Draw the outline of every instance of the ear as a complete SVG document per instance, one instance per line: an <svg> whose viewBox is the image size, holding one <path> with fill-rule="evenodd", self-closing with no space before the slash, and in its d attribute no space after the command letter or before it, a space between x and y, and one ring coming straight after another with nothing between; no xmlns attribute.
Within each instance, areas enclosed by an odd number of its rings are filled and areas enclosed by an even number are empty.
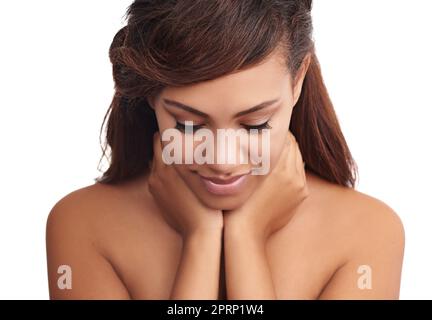
<svg viewBox="0 0 432 320"><path fill-rule="evenodd" d="M310 64L311 59L311 55L309 52L304 58L302 63L296 74L294 81L293 96L294 103L293 106L295 106L296 105L301 93L302 87L304 80L306 74Z"/></svg>

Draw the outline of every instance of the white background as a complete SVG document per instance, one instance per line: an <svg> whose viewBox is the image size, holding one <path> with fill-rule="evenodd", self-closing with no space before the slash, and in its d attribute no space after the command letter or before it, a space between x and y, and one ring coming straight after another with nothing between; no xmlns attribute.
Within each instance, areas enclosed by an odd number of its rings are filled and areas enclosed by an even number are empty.
<svg viewBox="0 0 432 320"><path fill-rule="evenodd" d="M98 177L97 165L101 154L99 144L99 128L114 91L108 49L114 35L124 23L122 18L131 0L101 1L31 1L1 1L0 4L0 233L0 299L48 299L45 244L45 219L55 202L71 191L93 183L93 178ZM432 242L431 166L432 162L431 142L432 40L432 3L427 0L366 0L315 0L313 12L316 46L324 77L345 135L360 170L359 190L382 200L391 206L401 217L405 227L406 243L400 299L432 299L432 262L430 246Z"/></svg>

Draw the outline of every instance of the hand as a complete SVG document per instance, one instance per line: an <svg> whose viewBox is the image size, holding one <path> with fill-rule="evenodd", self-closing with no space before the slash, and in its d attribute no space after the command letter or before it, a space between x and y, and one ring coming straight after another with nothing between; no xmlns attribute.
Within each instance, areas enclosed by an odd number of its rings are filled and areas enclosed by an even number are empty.
<svg viewBox="0 0 432 320"><path fill-rule="evenodd" d="M289 130L284 148L276 165L274 168L257 189L241 207L232 211L229 211L224 214L224 224L227 231L234 226L240 226L243 231L248 230L259 236L262 240L266 240L269 236L286 225L291 218L294 210L309 194L307 186L303 162L299 148L294 136Z"/></svg>
<svg viewBox="0 0 432 320"><path fill-rule="evenodd" d="M150 175L148 181L149 190L162 210L164 218L170 226L180 233L183 237L188 236L200 231L221 231L223 227L223 218L222 211L208 208L203 205L196 197L177 172L172 165L166 165L162 159L162 147L159 132L156 132L153 139L154 153Z"/></svg>

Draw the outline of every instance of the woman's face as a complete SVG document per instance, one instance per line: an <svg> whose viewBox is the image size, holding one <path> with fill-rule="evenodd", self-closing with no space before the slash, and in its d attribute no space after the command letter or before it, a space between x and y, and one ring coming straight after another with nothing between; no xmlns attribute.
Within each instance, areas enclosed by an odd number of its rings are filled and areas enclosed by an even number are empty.
<svg viewBox="0 0 432 320"><path fill-rule="evenodd" d="M224 210L232 210L241 206L268 175L251 175L251 169L258 166L252 163L246 147L238 139L235 148L230 150L235 152L235 163L229 163L222 161L217 161L217 129L248 129L252 127L265 127L267 122L270 141L267 154L262 155L263 140L265 136L262 132L254 135L258 140L259 152L268 162L270 172L278 160L284 145L290 122L293 107L299 96L306 68L303 66L298 73L297 80L293 80L283 63L278 55L274 54L259 65L209 81L182 87L167 87L152 101L152 105L155 110L161 136L165 129L178 128L187 121L193 121L194 131L200 128L210 129L215 138L214 143L213 163L196 164L194 160L192 164L186 164L184 160L186 150L185 141L187 133L181 133L182 153L183 160L182 164L172 164L187 185L204 205L210 208ZM193 151L201 144L202 140L193 142ZM240 153L247 157L246 163L240 161ZM165 147L170 142L162 142ZM251 133L247 131L246 136L250 137ZM271 101L265 105L261 103ZM262 107L253 108L258 105Z"/></svg>

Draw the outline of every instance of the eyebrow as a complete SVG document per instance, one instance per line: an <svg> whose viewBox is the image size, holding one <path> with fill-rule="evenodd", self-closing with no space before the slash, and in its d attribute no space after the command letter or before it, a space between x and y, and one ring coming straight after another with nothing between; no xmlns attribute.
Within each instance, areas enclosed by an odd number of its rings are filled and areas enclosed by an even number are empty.
<svg viewBox="0 0 432 320"><path fill-rule="evenodd" d="M170 99L163 99L164 103L168 106L176 107L197 115L204 118L208 119L209 115L196 109L195 108ZM239 112L235 114L235 118L251 113L255 112L262 109L270 106L280 100L280 98L276 99L274 99L266 101L245 110Z"/></svg>

